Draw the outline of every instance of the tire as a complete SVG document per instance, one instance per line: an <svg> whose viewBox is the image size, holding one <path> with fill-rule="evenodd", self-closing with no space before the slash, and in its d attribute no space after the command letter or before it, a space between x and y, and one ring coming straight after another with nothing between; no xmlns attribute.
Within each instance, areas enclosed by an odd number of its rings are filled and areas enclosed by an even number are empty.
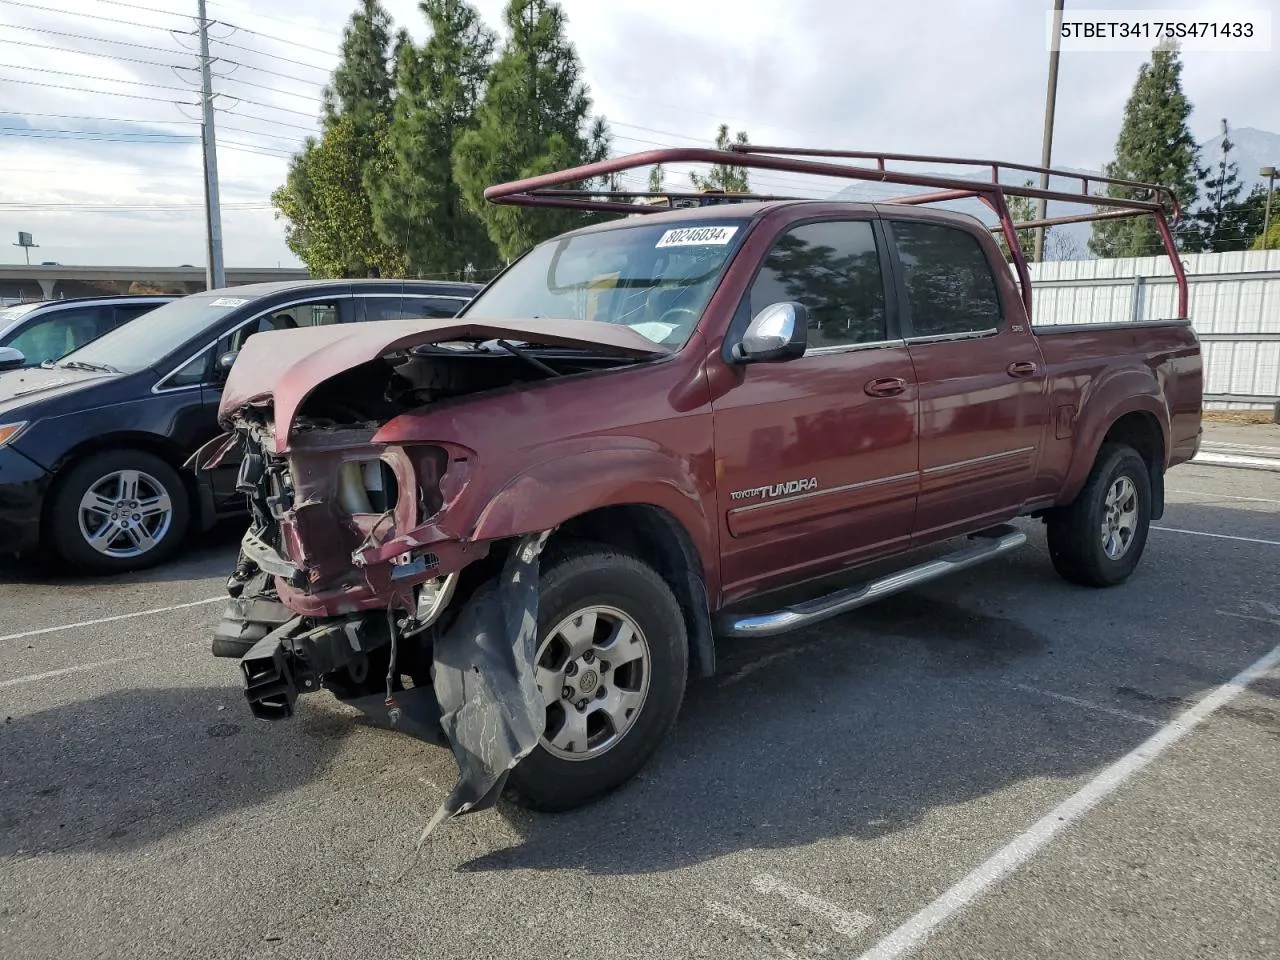
<svg viewBox="0 0 1280 960"><path fill-rule="evenodd" d="M667 736L679 712L687 679L689 652L684 616L670 587L653 569L633 557L604 546L582 545L546 557L539 588L539 646L536 672L541 687L555 700L548 707L547 729L540 744L509 773L508 792L523 806L542 811L561 811L575 808L605 795L630 779L646 764ZM565 638L594 638L586 653L575 658ZM640 646L618 640L617 627L629 625ZM570 701L555 695L556 688L575 691ZM585 742L565 729L585 731ZM582 727L575 726L574 715L582 717ZM587 701L585 712L576 708Z"/></svg>
<svg viewBox="0 0 1280 960"><path fill-rule="evenodd" d="M1104 444L1083 489L1073 503L1052 513L1048 520L1048 546L1055 569L1063 579L1075 584L1100 588L1114 586L1126 581L1134 571L1145 548L1150 522L1152 503L1149 469L1145 461L1133 448L1118 444ZM1123 506L1132 498L1133 517L1108 505L1108 497L1115 498L1118 493ZM1109 543L1105 543L1104 523L1118 535ZM1132 534L1126 539L1122 533L1131 519Z"/></svg>
<svg viewBox="0 0 1280 960"><path fill-rule="evenodd" d="M153 454L137 450L111 450L95 453L72 465L59 479L46 514L46 526L51 544L60 558L86 572L106 574L126 572L152 567L171 557L180 546L188 527L190 509L188 492L178 473L167 463ZM110 511L110 500L143 506L121 511ZM89 538L94 532L111 537L96 548ZM104 495L95 508L87 505L93 491ZM124 499L130 489L120 485L134 477L133 499ZM161 497L168 499L165 511ZM114 533L108 528L114 522Z"/></svg>

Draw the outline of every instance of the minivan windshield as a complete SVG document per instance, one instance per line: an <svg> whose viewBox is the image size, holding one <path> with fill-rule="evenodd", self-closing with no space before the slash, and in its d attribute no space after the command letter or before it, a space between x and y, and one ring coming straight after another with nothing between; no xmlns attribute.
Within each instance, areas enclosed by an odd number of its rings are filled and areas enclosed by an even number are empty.
<svg viewBox="0 0 1280 960"><path fill-rule="evenodd" d="M747 219L722 218L624 226L551 240L537 246L484 289L461 314L469 319L574 319L625 325L658 344L679 348L692 333L731 256L747 231Z"/></svg>
<svg viewBox="0 0 1280 960"><path fill-rule="evenodd" d="M210 331L228 314L250 300L214 293L188 296L167 303L107 333L60 360L59 365L75 364L102 368L121 373L134 373L153 366L191 341ZM194 349L204 345L202 341L190 345Z"/></svg>

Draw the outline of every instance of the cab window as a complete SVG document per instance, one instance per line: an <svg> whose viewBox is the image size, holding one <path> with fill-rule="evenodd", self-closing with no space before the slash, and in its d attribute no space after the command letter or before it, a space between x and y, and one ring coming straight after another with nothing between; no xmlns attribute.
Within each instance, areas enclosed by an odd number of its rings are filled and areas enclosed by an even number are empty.
<svg viewBox="0 0 1280 960"><path fill-rule="evenodd" d="M775 242L749 292L751 316L775 302L796 301L806 308L809 326L809 347L817 348L881 342L888 339L885 287L873 229L869 221L822 221L799 225L786 231Z"/></svg>

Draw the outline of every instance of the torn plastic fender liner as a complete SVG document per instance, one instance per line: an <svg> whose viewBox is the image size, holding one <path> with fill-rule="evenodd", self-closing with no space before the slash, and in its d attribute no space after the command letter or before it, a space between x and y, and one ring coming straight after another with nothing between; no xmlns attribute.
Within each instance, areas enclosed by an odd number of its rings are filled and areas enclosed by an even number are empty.
<svg viewBox="0 0 1280 960"><path fill-rule="evenodd" d="M498 579L477 591L462 609L454 622L434 643L433 685L441 712L441 723L459 767L459 780L419 837L419 846L438 825L449 818L491 805L500 793L510 770L536 747L545 729L545 710L533 670L537 647L539 556L550 531L522 536L509 556Z"/></svg>

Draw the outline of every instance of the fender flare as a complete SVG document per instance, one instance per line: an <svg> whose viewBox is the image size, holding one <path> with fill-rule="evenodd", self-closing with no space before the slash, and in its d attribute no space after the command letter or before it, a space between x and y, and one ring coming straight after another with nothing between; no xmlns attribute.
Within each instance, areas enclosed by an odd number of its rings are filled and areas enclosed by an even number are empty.
<svg viewBox="0 0 1280 960"><path fill-rule="evenodd" d="M1076 442L1065 482L1058 501L1063 504L1072 502L1083 487L1096 460L1107 433L1118 420L1131 413L1146 413L1154 418L1161 432L1162 462L1158 465L1162 471L1168 461L1171 417L1158 383L1150 372L1129 367L1097 381L1082 399L1082 415L1077 421L1075 431Z"/></svg>
<svg viewBox="0 0 1280 960"><path fill-rule="evenodd" d="M713 518L707 516L703 504L713 497L713 491L699 489L692 466L650 442L638 441L623 446L613 445L603 449L581 450L547 459L516 474L481 505L468 538L477 541L503 539L548 529L596 509L613 506L646 505L663 508L682 525L693 543L706 574L717 581L718 539ZM564 490L573 490L572 498L564 497Z"/></svg>

